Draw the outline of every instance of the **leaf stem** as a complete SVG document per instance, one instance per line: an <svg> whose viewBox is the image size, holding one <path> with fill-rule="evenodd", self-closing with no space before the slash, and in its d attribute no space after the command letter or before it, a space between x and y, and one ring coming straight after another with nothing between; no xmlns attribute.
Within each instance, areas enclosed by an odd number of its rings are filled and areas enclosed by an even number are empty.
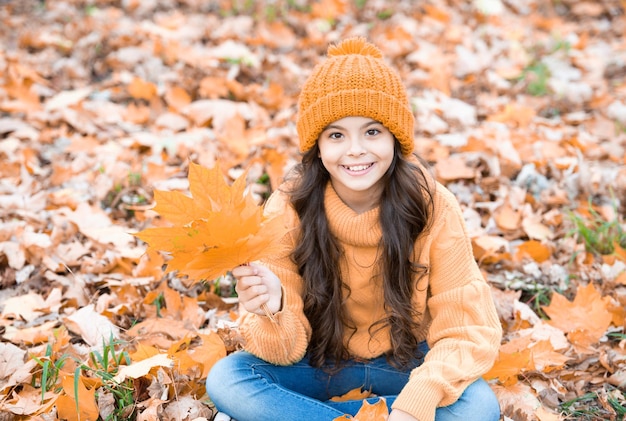
<svg viewBox="0 0 626 421"><path fill-rule="evenodd" d="M269 309L266 303L261 304L261 308L264 312L267 317L274 323L277 323L276 318L275 320L274 316Z"/></svg>

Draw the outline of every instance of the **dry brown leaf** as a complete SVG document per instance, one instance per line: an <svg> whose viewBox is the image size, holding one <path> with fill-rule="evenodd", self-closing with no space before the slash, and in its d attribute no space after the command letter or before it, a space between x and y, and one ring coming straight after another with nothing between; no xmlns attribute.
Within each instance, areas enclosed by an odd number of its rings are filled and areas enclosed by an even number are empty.
<svg viewBox="0 0 626 421"><path fill-rule="evenodd" d="M112 340L119 339L120 335L119 328L112 323L108 318L95 311L94 305L90 304L79 309L74 313L65 319L64 324L69 330L78 335L90 346L96 348L102 348Z"/></svg>
<svg viewBox="0 0 626 421"><path fill-rule="evenodd" d="M596 342L604 335L612 320L612 316L607 307L607 300L603 299L598 291L591 283L583 287L579 287L573 302L568 301L562 294L554 293L550 305L541 307L550 318L550 324L561 329L568 334L568 339L574 344L579 344L584 347L591 345Z"/></svg>
<svg viewBox="0 0 626 421"><path fill-rule="evenodd" d="M156 85L150 82L144 80L138 77L135 77L128 86L127 89L129 93L133 98L137 99L141 99L149 101L153 99L157 94L157 89Z"/></svg>
<svg viewBox="0 0 626 421"><path fill-rule="evenodd" d="M206 405L190 396L184 396L168 404L159 418L164 421L192 421L201 418L212 418L212 412Z"/></svg>
<svg viewBox="0 0 626 421"><path fill-rule="evenodd" d="M464 159L458 156L451 156L447 158L437 162L434 168L438 179L448 182L449 181L464 179L474 179L476 175L475 169L468 167Z"/></svg>
<svg viewBox="0 0 626 421"><path fill-rule="evenodd" d="M4 393L7 389L20 384L29 383L32 377L31 370L37 365L36 361L32 359L26 360L27 352L12 344L1 342L0 345L0 393Z"/></svg>
<svg viewBox="0 0 626 421"><path fill-rule="evenodd" d="M503 415L507 416L511 416L514 411L526 416L528 420L532 420L537 409L541 407L541 404L537 398L535 392L527 385L520 382L506 386L492 385L490 386L496 395L501 406Z"/></svg>
<svg viewBox="0 0 626 421"><path fill-rule="evenodd" d="M494 212L494 218L498 227L505 231L512 231L517 229L520 227L521 217L521 211L513 209L511 205L507 202L498 208Z"/></svg>
<svg viewBox="0 0 626 421"><path fill-rule="evenodd" d="M58 326L59 322L58 320L51 320L40 325L21 329L14 326L7 326L5 333L1 336L5 339L10 341L15 344L19 344L32 345L44 343L48 341L51 335L51 332Z"/></svg>
<svg viewBox="0 0 626 421"><path fill-rule="evenodd" d="M539 296L526 289L534 284L576 288L586 279L602 279L602 301L613 325L620 329L626 325L626 275L618 270L626 255L620 246L613 255L597 257L565 235L568 221L565 209L594 202L594 209L607 221L623 217L623 206L612 204L626 193L624 138L624 66L619 59L619 31L603 30L622 26L623 14L614 12L625 2L565 2L565 8L578 19L566 19L551 6L529 13L515 1L491 17L454 2L410 6L412 2L363 2L362 8L347 0L318 1L311 11L288 3L224 2L206 10L197 0L166 13L153 1L132 0L85 8L76 2L44 2L3 2L1 32L9 42L0 49L0 212L0 326L4 343L39 357L49 344L55 361L68 352L87 352L58 321L92 301L98 312L130 330L119 335L137 345L135 359L146 359L168 349L189 383L158 368L135 380L140 392L145 382L153 383L150 400L136 403L138 421L162 417L174 389L180 397L203 393L201 378L222 351L216 339L202 340L197 327L237 319L236 305L195 289L180 291L159 287L166 279L162 253L143 254L131 234L151 223L156 227L169 226L147 207L154 189L183 191L189 187L181 170L190 159L210 167L218 160L226 171L249 167L269 175L271 184L254 193L257 200L277 187L289 166L299 160L295 129L297 92L313 65L322 60L328 43L349 35L363 35L376 42L407 85L416 114L416 150L432 164L439 162L440 181L452 187L471 220L473 247L485 276L507 290L494 293L505 332L502 349L509 353L531 350L535 364L564 382L547 386L559 400L598 390L594 409L609 411L604 383L624 387L623 369L607 355L623 355L624 341L593 342L603 327L555 327L541 321L533 309ZM3 409L36 420L51 417L56 395L47 394L42 405L41 391L28 384L35 361L26 357L14 376L0 377L13 391L3 399ZM534 372L520 377L509 398L499 394L505 417L554 421L554 414L525 400L543 391ZM242 348L242 339L234 326L218 330L228 353ZM568 314L588 314L605 323L606 316L574 299ZM143 192L130 198L143 201L110 206L107 197L122 191ZM463 157L463 166L450 165L449 157ZM558 368L567 355L574 359L564 368ZM546 93L530 94L531 83ZM101 417L109 404L98 400ZM512 298L524 289L524 303ZM488 25L488 40L478 25ZM571 34L563 41L553 34ZM90 392L94 384L81 380ZM11 297L23 297L25 306Z"/></svg>
<svg viewBox="0 0 626 421"><path fill-rule="evenodd" d="M185 106L191 103L191 98L187 91L183 88L179 86L173 86L166 91L164 98L168 105L172 110L177 112L181 110Z"/></svg>
<svg viewBox="0 0 626 421"><path fill-rule="evenodd" d="M24 416L28 419L35 419L36 415L48 412L52 406L56 404L59 394L49 391L43 397L40 389L34 387L27 383L24 383L19 393L13 392L10 398L2 403L2 408L12 414L20 416Z"/></svg>
<svg viewBox="0 0 626 421"><path fill-rule="evenodd" d="M9 298L3 301L2 317L16 319L18 320L31 321L44 314L45 302L44 298L40 295L35 293L27 293L29 294Z"/></svg>

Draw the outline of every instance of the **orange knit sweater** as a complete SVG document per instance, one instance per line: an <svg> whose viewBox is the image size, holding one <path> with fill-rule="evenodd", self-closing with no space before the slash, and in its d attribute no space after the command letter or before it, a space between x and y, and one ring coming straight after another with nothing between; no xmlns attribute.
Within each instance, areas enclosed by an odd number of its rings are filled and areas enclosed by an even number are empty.
<svg viewBox="0 0 626 421"><path fill-rule="evenodd" d="M419 238L415 248L419 261L429 267L428 275L422 277L415 289L414 304L422 315L420 331L415 333L419 341L427 340L430 348L423 364L412 371L409 381L392 406L411 414L421 421L433 421L436 407L454 403L468 385L490 369L496 357L501 338L501 327L488 286L475 262L459 206L455 198L444 186L437 184L434 202L433 222L427 234ZM326 190L325 205L331 229L343 246L345 259L342 266L343 280L349 285L351 293L345 304L351 319L357 326L357 331L348 342L349 351L355 356L368 359L379 356L390 349L389 330L378 330L375 337L371 337L367 329L384 315L382 290L374 275L377 246L381 236L378 207L359 215L343 203L329 183ZM281 255L262 261L281 279L283 287L283 308L274 316L278 324L273 324L267 317L243 312L240 321L241 330L246 342L246 350L266 361L281 365L287 365L299 361L305 354L310 336L310 326L303 312L302 281L288 255L297 240L297 230L285 239L288 251ZM277 191L266 204L267 212L284 212L287 223L296 228L298 220L284 193Z"/></svg>

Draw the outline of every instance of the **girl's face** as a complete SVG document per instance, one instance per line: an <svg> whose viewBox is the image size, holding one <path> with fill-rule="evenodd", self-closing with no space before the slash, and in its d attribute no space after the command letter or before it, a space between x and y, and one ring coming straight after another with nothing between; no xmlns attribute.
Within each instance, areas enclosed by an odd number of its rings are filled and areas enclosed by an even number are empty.
<svg viewBox="0 0 626 421"><path fill-rule="evenodd" d="M321 134L318 140L318 147L321 160L324 166L329 173L333 187L341 199L350 207L358 213L366 211L376 206L382 193L383 185L382 179L392 163L395 155L395 139L391 132L379 122L367 117L347 117L336 121L327 126Z"/></svg>

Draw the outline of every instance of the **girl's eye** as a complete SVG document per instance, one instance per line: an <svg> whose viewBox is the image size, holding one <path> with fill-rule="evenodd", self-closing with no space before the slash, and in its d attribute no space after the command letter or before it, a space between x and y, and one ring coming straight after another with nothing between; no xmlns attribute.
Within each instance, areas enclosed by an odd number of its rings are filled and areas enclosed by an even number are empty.
<svg viewBox="0 0 626 421"><path fill-rule="evenodd" d="M367 135L370 136L375 136L381 132L377 129L368 129L366 132Z"/></svg>
<svg viewBox="0 0 626 421"><path fill-rule="evenodd" d="M334 133L330 133L328 137L331 139L340 139L342 135L341 133L335 132Z"/></svg>

